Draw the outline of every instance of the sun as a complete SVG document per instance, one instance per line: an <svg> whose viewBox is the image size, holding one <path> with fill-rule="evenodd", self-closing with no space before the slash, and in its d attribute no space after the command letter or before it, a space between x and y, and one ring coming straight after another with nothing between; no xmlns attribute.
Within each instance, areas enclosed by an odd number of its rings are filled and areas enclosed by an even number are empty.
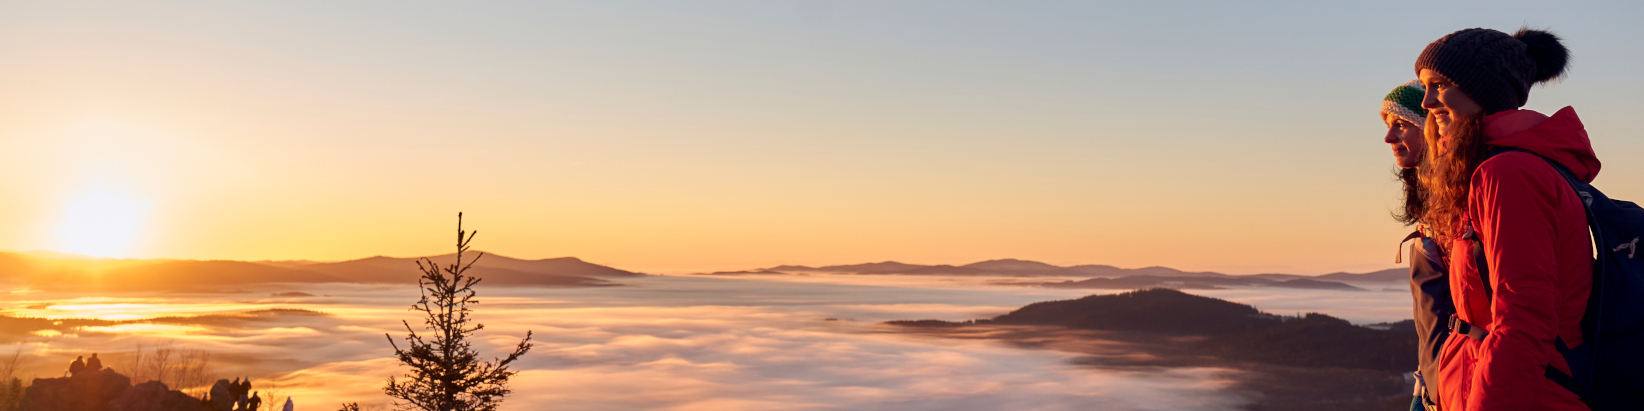
<svg viewBox="0 0 1644 411"><path fill-rule="evenodd" d="M121 257L132 248L141 235L142 227L151 208L151 203L123 193L103 188L94 188L74 197L66 204L56 230L58 250L63 252L102 257Z"/></svg>

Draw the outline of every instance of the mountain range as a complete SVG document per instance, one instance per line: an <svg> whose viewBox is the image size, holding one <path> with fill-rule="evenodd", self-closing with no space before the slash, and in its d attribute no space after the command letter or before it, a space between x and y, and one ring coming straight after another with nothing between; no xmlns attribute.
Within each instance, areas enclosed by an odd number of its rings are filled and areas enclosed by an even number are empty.
<svg viewBox="0 0 1644 411"><path fill-rule="evenodd" d="M0 252L0 281L49 289L127 291L158 291L218 290L239 285L266 283L337 283L412 284L420 275L416 262L422 258L373 257L337 262L283 261L177 260L101 259L49 254ZM605 279L645 275L586 262L573 257L527 260L486 253L466 274L484 278L484 284L542 286L595 286L618 285ZM454 254L425 257L437 264L450 264Z"/></svg>
<svg viewBox="0 0 1644 411"><path fill-rule="evenodd" d="M1000 285L1018 285L1073 289L1116 289L1129 290L1151 288L1192 289L1223 289L1229 287L1268 287L1355 291L1368 291L1367 289L1341 282L1306 278L1299 278L1280 280L1249 276L1205 277L1169 277L1149 275L1135 275L1115 278L1096 278L1074 281L1048 282L994 282Z"/></svg>
<svg viewBox="0 0 1644 411"><path fill-rule="evenodd" d="M1038 286L1055 288L1130 289L1161 287L1184 289L1212 289L1230 286L1260 286L1319 289L1363 290L1354 284L1378 287L1407 280L1408 270L1402 268L1363 273L1340 272L1313 276L1292 274L1263 274L1235 275L1212 272L1189 272L1166 267L1121 268L1109 265L1090 265L1058 266L1040 262L1015 259L997 259L962 265L920 265L889 261L873 263L814 267L795 265L784 265L745 271L709 273L715 275L832 273L867 275L935 275L1086 278L1078 281L1005 281L996 284Z"/></svg>

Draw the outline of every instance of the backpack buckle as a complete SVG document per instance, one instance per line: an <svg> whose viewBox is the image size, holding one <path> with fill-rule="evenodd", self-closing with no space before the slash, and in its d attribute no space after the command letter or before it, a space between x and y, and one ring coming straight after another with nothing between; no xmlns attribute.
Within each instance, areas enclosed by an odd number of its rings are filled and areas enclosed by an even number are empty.
<svg viewBox="0 0 1644 411"><path fill-rule="evenodd" d="M1489 335L1489 332L1481 328L1474 326L1459 318L1458 314L1452 314L1449 320L1449 328L1454 332L1461 334L1478 341L1483 341L1483 339Z"/></svg>

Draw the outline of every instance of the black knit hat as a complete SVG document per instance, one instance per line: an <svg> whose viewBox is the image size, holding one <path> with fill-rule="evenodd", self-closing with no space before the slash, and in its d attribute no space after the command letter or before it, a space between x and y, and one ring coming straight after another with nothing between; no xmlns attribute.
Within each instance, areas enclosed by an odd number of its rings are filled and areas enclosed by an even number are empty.
<svg viewBox="0 0 1644 411"><path fill-rule="evenodd" d="M1453 32L1429 44L1415 62L1415 70L1418 75L1422 69L1431 69L1445 76L1482 107L1487 114L1519 108L1526 103L1531 86L1562 76L1568 61L1568 52L1555 34L1540 30L1522 29L1512 35L1490 29L1472 28Z"/></svg>

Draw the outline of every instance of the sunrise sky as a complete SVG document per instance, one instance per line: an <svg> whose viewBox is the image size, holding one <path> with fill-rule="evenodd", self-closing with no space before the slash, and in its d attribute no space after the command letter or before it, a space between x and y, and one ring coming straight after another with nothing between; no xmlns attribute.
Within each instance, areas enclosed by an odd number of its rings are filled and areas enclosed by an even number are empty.
<svg viewBox="0 0 1644 411"><path fill-rule="evenodd" d="M455 212L481 232L475 247L521 259L571 256L632 271L671 272L891 260L932 265L1015 257L1059 264L1157 265L1238 273L1364 271L1389 267L1405 229L1387 217L1398 193L1376 109L1387 90L1414 77L1411 64L1426 43L1458 28L1542 26L1562 35L1575 57L1565 82L1533 91L1528 108L1549 111L1573 104L1582 116L1605 168L1595 184L1617 199L1644 199L1644 30L1637 29L1642 3L1460 2L1306 2L1251 4L1223 2L881 2L808 0L675 2L72 2L0 3L0 228L0 248L145 258L342 260L376 255L415 256L449 252Z"/></svg>

